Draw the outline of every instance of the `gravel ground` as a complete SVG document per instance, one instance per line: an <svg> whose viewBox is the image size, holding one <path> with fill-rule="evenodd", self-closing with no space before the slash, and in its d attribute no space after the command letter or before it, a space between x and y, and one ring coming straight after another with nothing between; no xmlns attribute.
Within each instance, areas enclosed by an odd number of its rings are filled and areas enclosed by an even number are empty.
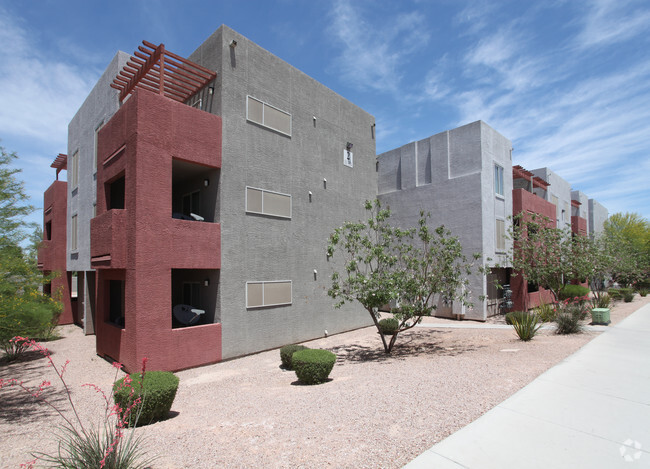
<svg viewBox="0 0 650 469"><path fill-rule="evenodd" d="M179 372L180 384L170 420L137 429L149 454L157 457L154 468L274 467L399 468L442 439L479 417L598 335L595 331L569 336L559 336L546 329L530 343L520 342L511 329L459 329L423 327L402 334L391 357L384 356L375 328L367 328L309 342L307 346L330 349L339 357L328 382L317 386L297 385L295 373L281 369L278 349L210 366ZM30 451L56 452L55 430L62 421L53 411L37 404L17 388L0 389L0 467L16 467L30 458ZM94 354L94 336L85 337L77 326L60 327L63 339L47 343L56 364L71 360L65 375L82 420L96 423L103 413L101 396L81 385L91 382L108 391L116 375L111 365ZM17 363L0 365L0 379L14 377L36 385L46 378L55 385L47 390L47 397L63 408L69 409L64 391L44 358L32 355ZM614 325L650 300L636 296L633 303L617 303L611 314ZM428 323L455 322L431 318Z"/></svg>

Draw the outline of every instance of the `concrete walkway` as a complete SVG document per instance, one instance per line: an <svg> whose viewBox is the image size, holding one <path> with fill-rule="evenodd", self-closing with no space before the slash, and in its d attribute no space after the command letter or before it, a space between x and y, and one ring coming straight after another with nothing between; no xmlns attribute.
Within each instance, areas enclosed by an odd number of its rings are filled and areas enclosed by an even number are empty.
<svg viewBox="0 0 650 469"><path fill-rule="evenodd" d="M434 446L407 465L408 469L434 468L439 469L481 469L540 468L549 469L604 468L650 468L650 305L649 303L615 326L608 329L577 352L543 374L521 390L473 422Z"/></svg>

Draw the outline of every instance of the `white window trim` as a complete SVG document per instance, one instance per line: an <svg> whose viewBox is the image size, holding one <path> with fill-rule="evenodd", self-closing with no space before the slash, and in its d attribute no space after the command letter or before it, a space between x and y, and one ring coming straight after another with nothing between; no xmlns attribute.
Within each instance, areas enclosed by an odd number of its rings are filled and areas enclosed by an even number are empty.
<svg viewBox="0 0 650 469"><path fill-rule="evenodd" d="M274 191L268 190L256 187L250 186L246 186L245 193L245 212L250 213L279 218L288 219L292 218L292 195ZM290 204L290 212L289 216L280 215L268 213L264 212L264 197L262 197L262 211L260 212L248 210L248 189L258 190L264 193L265 192L288 197Z"/></svg>
<svg viewBox="0 0 650 469"><path fill-rule="evenodd" d="M279 133L286 136L291 137L292 135L292 114L289 113L279 108L257 98L251 95L247 95L246 99L246 119L250 122ZM289 133L286 133L273 127L264 124L264 106L270 107L280 112L289 116ZM262 112L262 123L257 122L253 120L249 119L248 111L249 107L248 102L249 99L252 99L262 104L263 105Z"/></svg>
<svg viewBox="0 0 650 469"><path fill-rule="evenodd" d="M293 291L292 280L276 280L272 281L246 281L246 309L256 309L270 307L275 306L288 305L292 305ZM290 286L290 296L291 298L289 302L281 303L268 304L264 303L264 288L262 288L262 305L250 306L248 304L248 285L253 284L260 284L263 286L266 284L270 284L272 283L288 283Z"/></svg>
<svg viewBox="0 0 650 469"><path fill-rule="evenodd" d="M497 197L505 199L505 172L504 167L495 162L493 170L493 176L494 192ZM498 167L500 170L500 183L501 189L503 193L499 193L497 189L496 178L496 170Z"/></svg>

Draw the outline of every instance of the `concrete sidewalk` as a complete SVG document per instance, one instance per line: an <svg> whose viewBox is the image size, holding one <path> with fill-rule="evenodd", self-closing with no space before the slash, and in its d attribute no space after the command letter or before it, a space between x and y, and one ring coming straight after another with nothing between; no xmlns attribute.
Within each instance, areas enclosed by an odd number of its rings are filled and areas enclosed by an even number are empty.
<svg viewBox="0 0 650 469"><path fill-rule="evenodd" d="M597 337L577 352L543 374L521 390L473 422L431 448L407 465L408 469L434 468L439 469L481 469L540 468L549 469L604 468L650 468L650 304L647 304L618 324Z"/></svg>

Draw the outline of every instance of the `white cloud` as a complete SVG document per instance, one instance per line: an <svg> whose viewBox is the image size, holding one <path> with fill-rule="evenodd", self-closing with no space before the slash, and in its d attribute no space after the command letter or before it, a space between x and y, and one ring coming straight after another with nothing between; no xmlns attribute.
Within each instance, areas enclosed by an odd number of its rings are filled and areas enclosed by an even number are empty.
<svg viewBox="0 0 650 469"><path fill-rule="evenodd" d="M640 34L647 34L650 29L650 12L645 1L599 0L588 4L588 10L583 20L583 29L575 39L579 48L586 48L603 45L613 44L628 40Z"/></svg>
<svg viewBox="0 0 650 469"><path fill-rule="evenodd" d="M347 82L359 89L399 94L403 73L403 60L407 56L425 45L429 39L428 29L422 16L415 12L399 14L391 18L382 26L368 24L352 2L345 0L339 0L335 4L331 13L333 21L329 29L335 38L342 44L342 48L332 68L334 73L338 73Z"/></svg>
<svg viewBox="0 0 650 469"><path fill-rule="evenodd" d="M0 51L0 126L4 136L26 137L52 143L59 148L67 146L67 125L81 103L92 87L97 77L97 73L61 61L54 57L44 55L21 24L20 19L11 17L7 11L0 9L0 43L4 44Z"/></svg>

